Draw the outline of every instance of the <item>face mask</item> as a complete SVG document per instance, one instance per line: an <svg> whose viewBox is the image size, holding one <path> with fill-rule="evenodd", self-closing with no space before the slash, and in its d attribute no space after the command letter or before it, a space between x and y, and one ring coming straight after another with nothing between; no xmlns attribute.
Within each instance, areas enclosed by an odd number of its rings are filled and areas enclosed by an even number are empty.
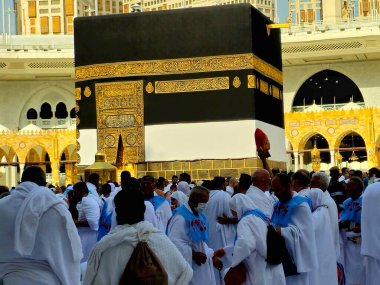
<svg viewBox="0 0 380 285"><path fill-rule="evenodd" d="M207 207L207 203L198 203L198 206L194 209L199 213L203 212L206 208Z"/></svg>

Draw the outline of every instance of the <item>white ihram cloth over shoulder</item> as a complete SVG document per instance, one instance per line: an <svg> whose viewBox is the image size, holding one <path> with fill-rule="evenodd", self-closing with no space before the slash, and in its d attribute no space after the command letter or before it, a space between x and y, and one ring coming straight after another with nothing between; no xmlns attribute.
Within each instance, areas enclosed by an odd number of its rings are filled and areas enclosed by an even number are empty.
<svg viewBox="0 0 380 285"><path fill-rule="evenodd" d="M312 214L308 203L304 202L295 207L287 227L281 227L281 233L285 240L286 246L297 267L298 275L290 276L286 277L286 285L309 285L309 273L317 269L318 265L316 247ZM297 193L293 192L293 197L297 196Z"/></svg>
<svg viewBox="0 0 380 285"><path fill-rule="evenodd" d="M169 221L172 216L172 213L170 205L167 201L165 201L155 210L155 214L157 219L157 228L163 232L164 234L166 231L167 225Z"/></svg>
<svg viewBox="0 0 380 285"><path fill-rule="evenodd" d="M0 245L0 280L3 279L4 285L51 285L60 284L69 285L73 284L80 285L80 260L82 256L80 240L71 216L66 207L48 188L39 186L32 182L23 182L8 196L0 200L0 227L2 235L2 241Z"/></svg>
<svg viewBox="0 0 380 285"><path fill-rule="evenodd" d="M158 222L157 223L157 218L155 213L153 205L148 201L144 201L144 203L146 207L144 214L144 221L146 221L150 222L153 226L157 228ZM114 202L112 202L113 208L112 221L111 226L111 230L115 228L118 224L117 223L115 207Z"/></svg>
<svg viewBox="0 0 380 285"><path fill-rule="evenodd" d="M307 196L311 199L313 207L313 214L312 212L316 244L318 261L318 269L310 272L310 285L334 285L338 284L336 258L336 253L334 245L333 236L330 225L331 223L329 212L327 206L324 204L325 198L323 191L317 188L309 189Z"/></svg>
<svg viewBox="0 0 380 285"><path fill-rule="evenodd" d="M237 194L232 197L230 204L230 207L238 213L239 222L237 228L237 239L234 245L231 268L236 266L243 261L247 270L247 279L245 283L247 285L255 284L266 285L281 285L285 284L285 278L282 265L271 265L266 262L267 250L267 245L266 241L267 233L267 224L260 218L251 214L242 218L242 215L246 212L257 208L254 203L243 194ZM227 273L228 269L224 272Z"/></svg>
<svg viewBox="0 0 380 285"><path fill-rule="evenodd" d="M362 205L361 228L362 241L361 248L361 255L363 255L365 260L364 265L364 271L365 285L379 284L380 260L380 221L379 217L380 209L380 183L376 182L367 187L363 195Z"/></svg>
<svg viewBox="0 0 380 285"><path fill-rule="evenodd" d="M236 224L221 224L217 222L217 218L224 215L228 217L232 217L229 204L231 197L228 193L222 190L211 190L210 193L206 208L203 212L204 216L205 215L209 225L209 238L207 242L208 246L214 250L227 247L228 246L232 246L234 242L236 234ZM223 283L219 270L214 268L214 272L216 280L217 285ZM227 259L222 259L223 263L228 266L231 261Z"/></svg>
<svg viewBox="0 0 380 285"><path fill-rule="evenodd" d="M171 219L168 225L168 236L175 245L189 265L191 265L193 272L193 276L189 284L192 285L214 285L215 283L214 268L213 270L212 257L214 252L204 241L200 241L194 244L191 239L187 233L187 225L185 220L183 216L179 214L175 214ZM195 263L192 258L192 252L193 250L197 252L203 252L207 257L206 263L200 266ZM185 204L186 208L190 211L192 211L189 205Z"/></svg>
<svg viewBox="0 0 380 285"><path fill-rule="evenodd" d="M215 250L233 244L235 237L236 233L236 229L235 225L230 224L222 225L217 222L217 218L224 215L230 217L232 217L229 204L231 199L230 195L226 192L222 190L211 190L207 206L203 213L205 215L209 225L209 239L207 243L209 247Z"/></svg>
<svg viewBox="0 0 380 285"><path fill-rule="evenodd" d="M335 202L331 197L328 191L323 191L323 197L322 204L326 205L328 207L327 209L329 214L331 230L333 239L334 248L336 255L336 260L337 262L340 255L340 235L339 231L338 214L338 210ZM310 188L311 191L316 188Z"/></svg>
<svg viewBox="0 0 380 285"><path fill-rule="evenodd" d="M254 203L257 207L259 209L268 217L271 218L273 211L275 201L272 198L265 194L266 193L257 187L252 185L251 185L247 191L246 194Z"/></svg>
<svg viewBox="0 0 380 285"><path fill-rule="evenodd" d="M95 285L118 285L121 277L128 262L138 242L146 240L150 248L156 255L160 261L168 275L168 280L170 285L187 285L192 277L192 269L174 245L165 234L153 227L151 223L143 221L133 225L120 225L115 228L98 243L94 249L88 261L86 273L83 284L88 285L92 284Z"/></svg>
<svg viewBox="0 0 380 285"><path fill-rule="evenodd" d="M100 197L97 191L97 189L95 185L89 182L86 182L86 185L89 191L89 194L93 195L94 198L98 204L101 209L103 205L103 202Z"/></svg>
<svg viewBox="0 0 380 285"><path fill-rule="evenodd" d="M101 210L96 200L93 195L89 194L81 199L83 200L77 204L78 216L78 221L87 220L89 227L85 227L81 226L77 227L79 235L81 240L83 253L83 257L82 262L86 262L92 249L95 245L97 241L100 213Z"/></svg>

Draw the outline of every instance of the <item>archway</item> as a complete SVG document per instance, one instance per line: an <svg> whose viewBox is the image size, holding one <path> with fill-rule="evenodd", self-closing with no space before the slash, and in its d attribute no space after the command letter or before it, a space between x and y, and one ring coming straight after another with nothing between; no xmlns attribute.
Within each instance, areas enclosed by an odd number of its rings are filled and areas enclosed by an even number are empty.
<svg viewBox="0 0 380 285"><path fill-rule="evenodd" d="M66 146L62 152L60 158L60 184L63 185L71 184L76 181L75 172L75 165L77 161L76 158L76 145L72 144Z"/></svg>
<svg viewBox="0 0 380 285"><path fill-rule="evenodd" d="M342 135L344 136L339 143L339 147L338 150L342 157L342 163L344 167L348 167L354 169L367 169L367 154L366 145L364 140L362 136L356 132L350 131Z"/></svg>
<svg viewBox="0 0 380 285"><path fill-rule="evenodd" d="M330 150L328 142L324 136L318 133L314 133L316 134L311 135L306 141L303 148L303 162L304 168L309 169L307 170L312 170L312 158L311 153L314 148L315 148L319 151L320 157L320 170L324 170L328 169L330 164L331 164L331 159ZM299 166L302 168L302 165Z"/></svg>
<svg viewBox="0 0 380 285"><path fill-rule="evenodd" d="M301 86L297 92L293 100L292 109L294 111L302 111L314 103L321 106L322 108L327 110L336 108L339 109L351 101L364 106L364 99L358 87L350 78L339 72L327 69L317 73L308 78Z"/></svg>
<svg viewBox="0 0 380 285"><path fill-rule="evenodd" d="M45 172L47 177L47 181L50 177L51 180L51 175L52 171L51 166L50 157L48 153L44 147L37 145L39 146L35 146L29 150L26 156L25 161L25 167L32 165L37 165L41 167Z"/></svg>

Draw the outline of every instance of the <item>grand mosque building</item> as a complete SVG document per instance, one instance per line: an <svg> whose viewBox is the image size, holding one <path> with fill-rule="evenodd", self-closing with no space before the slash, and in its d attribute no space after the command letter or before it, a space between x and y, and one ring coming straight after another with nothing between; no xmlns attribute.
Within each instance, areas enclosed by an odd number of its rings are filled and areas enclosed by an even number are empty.
<svg viewBox="0 0 380 285"><path fill-rule="evenodd" d="M375 16L341 22L342 14L335 18L327 15L324 22L295 23L289 28L282 30L283 98L285 118L285 135L286 157L284 162L272 161L272 166L294 171L301 168L312 170L326 169L335 166L366 170L380 164L380 75L378 68L380 61L380 23ZM93 157L97 150L95 145L77 146L75 88L74 45L72 35L54 34L28 36L26 32L22 35L3 36L0 48L0 95L1 99L0 140L0 184L14 186L20 178L20 173L25 166L38 164L45 169L51 182L63 185L77 181L84 168L92 163L87 157ZM190 170L193 177L210 177L215 174L223 175L223 169L236 169L236 174L247 173L260 166L256 159L243 158L238 160L211 160L198 162L194 171L195 163L172 163L149 169L148 163L145 170L156 176L166 176ZM124 165L118 170L127 169L138 175L142 172L134 165ZM330 11L341 9L337 6ZM219 170L215 171L216 163Z"/></svg>

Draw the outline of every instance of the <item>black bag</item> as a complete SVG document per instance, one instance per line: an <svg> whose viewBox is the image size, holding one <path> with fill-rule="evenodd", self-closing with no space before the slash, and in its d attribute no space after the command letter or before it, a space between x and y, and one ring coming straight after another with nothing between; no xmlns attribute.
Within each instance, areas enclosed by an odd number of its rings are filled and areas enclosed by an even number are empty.
<svg viewBox="0 0 380 285"><path fill-rule="evenodd" d="M119 283L119 285L168 285L168 276L166 272L158 258L154 253L149 247L146 241L140 241L137 245L132 254L125 268Z"/></svg>
<svg viewBox="0 0 380 285"><path fill-rule="evenodd" d="M299 274L297 270L296 266L291 257L286 247L285 241L283 237L279 235L272 225L268 225L267 240L267 257L266 259L267 263L274 265L282 264L285 276L285 277Z"/></svg>

